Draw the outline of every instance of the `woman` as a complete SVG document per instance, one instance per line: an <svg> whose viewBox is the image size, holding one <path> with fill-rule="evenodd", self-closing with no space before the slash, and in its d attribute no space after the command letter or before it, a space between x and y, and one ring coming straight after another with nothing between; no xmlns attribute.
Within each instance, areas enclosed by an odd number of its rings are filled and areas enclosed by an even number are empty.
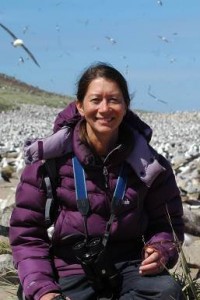
<svg viewBox="0 0 200 300"><path fill-rule="evenodd" d="M16 207L12 214L10 225L10 239L15 264L27 299L41 300L62 299L80 300L89 299L183 299L180 287L166 271L175 265L178 258L177 241L183 242L183 225L181 200L172 170L168 162L149 145L151 134L150 128L129 110L130 100L126 81L120 72L108 64L99 63L89 67L81 76L78 83L76 107L72 104L59 114L55 122L55 135L35 143L27 150L28 156L43 158L56 157L56 166L59 179L57 185L57 196L59 200L59 214L55 221L52 239L49 238L46 230L44 213L46 196L42 183L44 168L41 161L27 166L22 175L16 194ZM82 179L86 189L86 195L77 206L78 197L77 185ZM78 160L82 172L84 178L76 177L75 164ZM92 262L87 259L93 257Z"/></svg>

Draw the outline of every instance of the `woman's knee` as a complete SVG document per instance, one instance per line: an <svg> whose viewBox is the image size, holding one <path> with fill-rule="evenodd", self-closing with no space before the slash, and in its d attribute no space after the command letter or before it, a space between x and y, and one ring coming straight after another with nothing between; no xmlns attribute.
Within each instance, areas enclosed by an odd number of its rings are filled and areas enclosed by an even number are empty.
<svg viewBox="0 0 200 300"><path fill-rule="evenodd" d="M157 299L162 300L167 300L171 299L182 300L184 299L182 292L181 287L174 279L174 278L169 275L162 275L160 276L149 276L151 277L146 276L141 278L130 285L130 281L129 283L129 287L128 289L126 285L126 290L122 295L121 299L125 300L128 299L149 299L153 300Z"/></svg>
<svg viewBox="0 0 200 300"><path fill-rule="evenodd" d="M180 300L184 299L181 286L178 282L173 279L173 277L169 276L164 276L162 283L159 282L160 286L161 299L165 300L172 299Z"/></svg>

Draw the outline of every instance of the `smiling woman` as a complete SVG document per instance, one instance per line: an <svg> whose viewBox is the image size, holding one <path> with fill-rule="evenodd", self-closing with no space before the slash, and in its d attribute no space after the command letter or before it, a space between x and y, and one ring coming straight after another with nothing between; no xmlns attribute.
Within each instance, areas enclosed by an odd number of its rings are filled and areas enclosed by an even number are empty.
<svg viewBox="0 0 200 300"><path fill-rule="evenodd" d="M163 300L172 298L178 300L184 299L180 286L166 271L177 263L178 255L177 239L174 239L174 231L179 241L183 242L183 212L180 195L170 164L149 145L152 133L150 127L129 109L130 99L126 81L120 72L111 65L101 62L91 66L82 73L77 86L77 99L58 114L55 123L54 134L44 139L39 139L32 144L27 144L25 151L27 163L32 163L24 169L16 194L16 206L12 214L10 225L10 240L14 259L27 300L44 300L61 299L82 300L111 299L115 300L136 299ZM47 199L43 179L46 174L43 159L54 158L57 181L54 184L59 206L54 218L53 235L48 236L45 224L45 203Z"/></svg>

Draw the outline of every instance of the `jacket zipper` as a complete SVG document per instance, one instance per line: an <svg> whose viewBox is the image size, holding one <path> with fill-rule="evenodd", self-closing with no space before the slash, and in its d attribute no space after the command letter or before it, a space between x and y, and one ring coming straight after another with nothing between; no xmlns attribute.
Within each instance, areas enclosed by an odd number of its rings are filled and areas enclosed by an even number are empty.
<svg viewBox="0 0 200 300"><path fill-rule="evenodd" d="M103 168L103 173L105 181L104 180L105 184L105 188L108 189L109 186L108 185L109 180L108 175L108 171L105 165Z"/></svg>

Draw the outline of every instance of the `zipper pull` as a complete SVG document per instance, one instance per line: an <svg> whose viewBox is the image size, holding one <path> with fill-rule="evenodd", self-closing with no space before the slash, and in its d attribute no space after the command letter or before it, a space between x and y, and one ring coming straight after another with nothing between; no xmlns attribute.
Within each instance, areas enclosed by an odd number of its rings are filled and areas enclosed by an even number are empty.
<svg viewBox="0 0 200 300"><path fill-rule="evenodd" d="M108 171L105 165L103 168L103 173L105 180L105 187L108 188Z"/></svg>

